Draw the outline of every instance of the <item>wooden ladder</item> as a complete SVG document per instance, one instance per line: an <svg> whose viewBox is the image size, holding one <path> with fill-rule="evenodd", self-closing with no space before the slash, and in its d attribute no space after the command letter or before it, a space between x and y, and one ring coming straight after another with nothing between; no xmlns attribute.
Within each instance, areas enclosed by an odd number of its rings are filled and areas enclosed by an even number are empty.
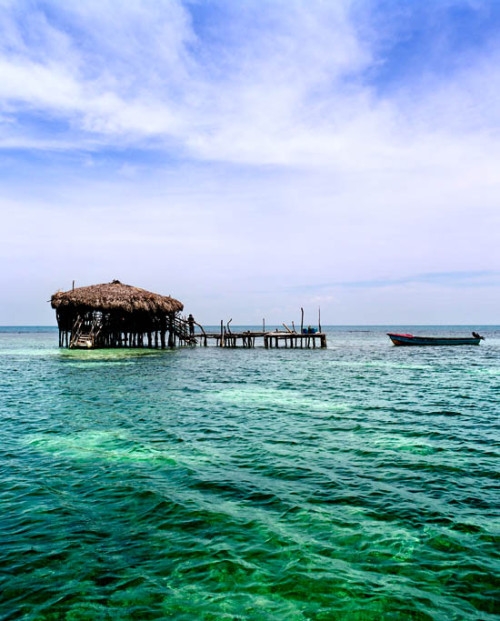
<svg viewBox="0 0 500 621"><path fill-rule="evenodd" d="M89 331L88 326L84 331L83 326L83 319L79 317L75 322L69 347L71 348L86 349L92 349L95 345L96 339L101 329L101 324L99 320L94 320Z"/></svg>
<svg viewBox="0 0 500 621"><path fill-rule="evenodd" d="M72 339L70 346L70 348L85 349L90 349L94 347L94 338L92 332L79 332L76 338Z"/></svg>

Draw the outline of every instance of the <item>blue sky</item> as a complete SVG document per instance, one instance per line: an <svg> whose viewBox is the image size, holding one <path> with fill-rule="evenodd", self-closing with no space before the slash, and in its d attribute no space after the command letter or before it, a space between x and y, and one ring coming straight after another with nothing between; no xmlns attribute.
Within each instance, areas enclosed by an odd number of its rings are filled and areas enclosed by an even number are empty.
<svg viewBox="0 0 500 621"><path fill-rule="evenodd" d="M301 306L313 322L320 306L323 324L499 323L500 293L500 3L495 0L189 0L84 0L80 2L0 0L0 185L1 325L56 323L47 300L57 291L116 279L180 299L202 324L233 318L233 324L299 322Z"/></svg>

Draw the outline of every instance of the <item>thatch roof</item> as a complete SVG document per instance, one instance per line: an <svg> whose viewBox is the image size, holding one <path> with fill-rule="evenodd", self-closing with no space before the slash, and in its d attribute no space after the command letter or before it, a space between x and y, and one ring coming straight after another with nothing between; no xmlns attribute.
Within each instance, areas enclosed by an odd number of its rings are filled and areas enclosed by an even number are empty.
<svg viewBox="0 0 500 621"><path fill-rule="evenodd" d="M183 310L183 304L179 301L168 296L163 296L139 288L124 284L114 279L111 283L76 288L65 292L60 291L51 296L51 307L60 310L74 308L86 308L101 311L109 311L118 310L128 313L140 311L156 314L176 312Z"/></svg>

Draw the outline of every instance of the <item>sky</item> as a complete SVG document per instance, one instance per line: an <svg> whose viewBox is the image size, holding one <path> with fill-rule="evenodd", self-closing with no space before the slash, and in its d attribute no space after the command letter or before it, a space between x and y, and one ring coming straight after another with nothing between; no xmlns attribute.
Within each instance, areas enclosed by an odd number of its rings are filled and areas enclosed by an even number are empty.
<svg viewBox="0 0 500 621"><path fill-rule="evenodd" d="M323 325L500 324L500 0L126 0L0 0L0 314L0 325L56 325L49 297L57 291L116 280L179 299L202 325L232 320L232 325L299 322L303 307L307 324L316 322L319 308Z"/></svg>

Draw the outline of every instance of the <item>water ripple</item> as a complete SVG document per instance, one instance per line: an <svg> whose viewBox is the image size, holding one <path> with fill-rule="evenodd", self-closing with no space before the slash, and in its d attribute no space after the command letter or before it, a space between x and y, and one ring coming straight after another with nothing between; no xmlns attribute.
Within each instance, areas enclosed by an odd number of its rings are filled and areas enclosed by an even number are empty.
<svg viewBox="0 0 500 621"><path fill-rule="evenodd" d="M492 328L485 347L402 350L389 345L383 331L350 332L332 331L330 349L323 351L190 349L165 352L59 352L55 333L27 334L0 333L1 386L0 499L2 504L1 539L0 618L26 621L118 619L255 620L494 620L500 613L499 605L498 416L499 343Z"/></svg>

